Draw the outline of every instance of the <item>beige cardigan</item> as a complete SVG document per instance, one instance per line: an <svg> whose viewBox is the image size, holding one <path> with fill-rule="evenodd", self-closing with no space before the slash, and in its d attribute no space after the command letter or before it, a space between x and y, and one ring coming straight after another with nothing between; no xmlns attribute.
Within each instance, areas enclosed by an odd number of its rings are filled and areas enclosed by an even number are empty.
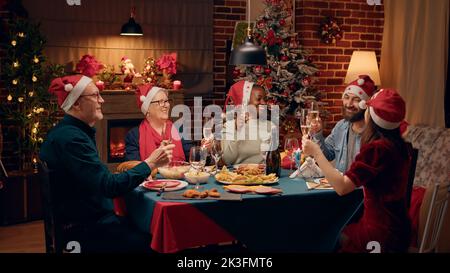
<svg viewBox="0 0 450 273"><path fill-rule="evenodd" d="M222 141L223 159L226 165L230 165L246 163L262 163L265 159L263 156L269 147L271 139L271 130L273 123L267 120L260 121L257 119L251 119L242 127L236 131L235 126L235 121L227 121L222 132Z"/></svg>

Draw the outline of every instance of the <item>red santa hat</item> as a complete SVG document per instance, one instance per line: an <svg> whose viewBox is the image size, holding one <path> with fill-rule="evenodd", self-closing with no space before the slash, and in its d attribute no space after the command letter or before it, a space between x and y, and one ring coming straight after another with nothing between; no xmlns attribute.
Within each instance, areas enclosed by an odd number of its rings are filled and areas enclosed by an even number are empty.
<svg viewBox="0 0 450 273"><path fill-rule="evenodd" d="M52 94L56 95L58 100L58 105L66 112L68 112L72 106L77 100L83 92L86 87L93 80L87 76L81 75L71 75L68 76L57 78L52 81L48 91Z"/></svg>
<svg viewBox="0 0 450 273"><path fill-rule="evenodd" d="M346 87L344 91L343 96L346 94L352 94L358 97L362 100L366 101L374 94L376 89L373 80L367 75L359 75L357 79L352 82Z"/></svg>
<svg viewBox="0 0 450 273"><path fill-rule="evenodd" d="M164 90L166 89L155 86L153 86L150 83L139 86L137 92L136 91L137 99L138 107L139 107L144 115L146 115L148 111L148 109L155 95L160 91L166 91Z"/></svg>
<svg viewBox="0 0 450 273"><path fill-rule="evenodd" d="M232 85L227 95L226 102L225 100L225 105L228 105L230 97L232 100L234 105L241 105L245 106L249 104L250 97L252 88L253 88L254 83L253 82L245 81L239 81Z"/></svg>
<svg viewBox="0 0 450 273"><path fill-rule="evenodd" d="M381 89L379 92L375 93L371 99L367 101L360 101L360 109L365 109L368 107L369 114L375 123L382 128L390 130L395 129L399 127L403 121L405 117L406 109L405 103L401 96L393 89Z"/></svg>

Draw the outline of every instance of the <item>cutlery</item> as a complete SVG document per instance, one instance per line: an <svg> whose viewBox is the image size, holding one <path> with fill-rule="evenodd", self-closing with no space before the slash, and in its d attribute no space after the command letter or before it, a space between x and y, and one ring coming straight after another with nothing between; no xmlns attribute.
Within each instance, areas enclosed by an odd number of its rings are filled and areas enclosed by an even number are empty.
<svg viewBox="0 0 450 273"><path fill-rule="evenodd" d="M167 183L164 183L160 189L158 191L157 196L162 196L160 195L164 192L167 185Z"/></svg>

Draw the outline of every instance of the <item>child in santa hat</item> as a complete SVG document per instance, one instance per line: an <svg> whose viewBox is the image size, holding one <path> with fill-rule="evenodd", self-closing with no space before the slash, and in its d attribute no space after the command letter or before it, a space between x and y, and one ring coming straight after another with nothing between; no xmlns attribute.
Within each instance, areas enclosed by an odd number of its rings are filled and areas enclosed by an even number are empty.
<svg viewBox="0 0 450 273"><path fill-rule="evenodd" d="M409 156L407 147L401 136L399 127L405 116L405 102L395 90L389 89L382 89L367 101L362 100L359 108L366 109L365 114L366 128L361 136L362 147L351 166L343 175L332 166L325 157L319 146L305 137L303 141L303 150L305 154L313 156L329 182L339 195L346 195L362 185L364 193L364 211L362 217L355 223L350 224L343 230L341 238L341 252L368 252L372 248L367 244L372 241L378 243L382 252L405 252L409 244L410 223L407 212L406 201L406 195L409 166Z"/></svg>

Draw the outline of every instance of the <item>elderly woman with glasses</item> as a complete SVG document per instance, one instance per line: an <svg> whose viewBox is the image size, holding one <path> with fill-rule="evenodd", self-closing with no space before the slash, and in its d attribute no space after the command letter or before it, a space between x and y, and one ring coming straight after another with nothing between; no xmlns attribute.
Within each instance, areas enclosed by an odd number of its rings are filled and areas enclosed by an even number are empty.
<svg viewBox="0 0 450 273"><path fill-rule="evenodd" d="M179 134L169 119L169 113L171 101L169 100L167 90L156 86L152 87L149 83L139 87L136 93L138 105L145 117L138 127L131 129L128 133L125 140L126 147L125 160L141 160L146 158L156 149L162 145L166 145L170 143L176 144L173 150L173 161L185 161L185 156L183 147L183 143ZM190 144L186 143L184 145L187 146Z"/></svg>

